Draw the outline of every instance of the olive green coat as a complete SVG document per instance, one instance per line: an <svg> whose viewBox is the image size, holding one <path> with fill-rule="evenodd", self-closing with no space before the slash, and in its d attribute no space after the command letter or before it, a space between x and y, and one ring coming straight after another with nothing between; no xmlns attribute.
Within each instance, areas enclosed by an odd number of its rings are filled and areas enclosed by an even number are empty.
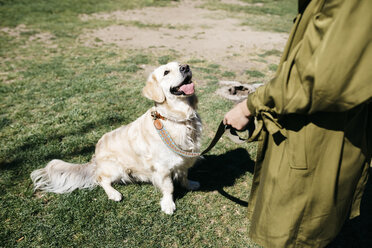
<svg viewBox="0 0 372 248"><path fill-rule="evenodd" d="M324 247L337 235L345 220L359 215L359 208L362 195L368 176L368 170L371 159L372 125L372 47L371 43L372 31L372 0L313 0L301 14L305 1L300 1L299 8L300 12L297 17L275 78L248 96L248 107L257 119L257 126L252 138L259 141L259 149L248 209L248 215L251 220L250 237L255 241L265 247L312 247Z"/></svg>

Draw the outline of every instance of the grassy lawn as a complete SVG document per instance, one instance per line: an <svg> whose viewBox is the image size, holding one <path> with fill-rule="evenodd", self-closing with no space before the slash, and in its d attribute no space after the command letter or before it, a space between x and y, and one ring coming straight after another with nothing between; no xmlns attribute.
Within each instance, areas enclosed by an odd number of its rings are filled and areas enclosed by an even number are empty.
<svg viewBox="0 0 372 248"><path fill-rule="evenodd" d="M136 119L153 104L140 95L145 82L147 69L182 57L176 51L147 49L143 50L125 49L98 41L100 45L87 46L77 38L85 31L114 24L114 20L93 19L89 21L83 21L80 15L111 11L177 5L179 1L135 0L79 0L32 0L0 0L0 55L0 247L260 247L248 238L247 233L250 224L245 213L250 189L256 150L256 143L238 146L223 138L205 158L191 169L190 178L201 182L201 190L194 192L187 192L177 186L175 194L177 210L172 217L161 212L159 203L161 195L151 184L114 185L125 197L120 203L109 201L102 188L98 187L92 190L80 190L65 195L34 193L29 174L55 157L70 162L83 163L89 161L94 151L95 144L104 133ZM194 58L186 61L192 68L199 98L199 111L204 123L203 148L208 144L225 112L232 107L233 103L215 94L220 79L236 77L234 73L207 59ZM227 11L230 15L239 15L242 25L249 25L257 29L284 32L288 32L296 7L295 0L276 1L272 0L253 1L242 0L243 6L229 1L205 0L200 3L201 8ZM161 26L131 21L119 24L156 29ZM247 70L244 76L261 79L263 75L260 71ZM277 49L258 55L263 60L268 56L281 54ZM187 23L181 26L167 26L168 29L187 29ZM269 64L270 70L275 71L278 65Z"/></svg>
<svg viewBox="0 0 372 248"><path fill-rule="evenodd" d="M293 20L296 8L297 8L297 1L291 0L282 0L278 1L274 0L241 0L241 2L246 4L237 4L232 1L209 0L201 6L213 10L224 10L230 12L231 15L235 16L241 14L241 25L253 27L259 30L282 32L288 32L292 26L292 22L288 20Z"/></svg>
<svg viewBox="0 0 372 248"><path fill-rule="evenodd" d="M163 64L181 57L176 51L125 50L113 45L86 46L76 38L85 30L111 25L113 21L101 20L82 21L79 15L156 6L176 5L178 1L134 0L117 1L79 0L32 0L0 0L0 28L12 28L16 35L0 30L0 247L259 247L247 237L249 222L245 215L256 151L256 144L236 145L223 138L207 156L206 160L195 165L190 172L190 178L201 182L201 190L188 193L177 186L175 194L177 210L172 217L161 213L159 202L161 195L151 184L114 185L125 197L120 203L109 201L102 188L98 187L92 190L81 190L62 195L34 193L30 175L33 170L45 166L50 159L58 158L70 162L83 163L89 161L94 151L95 144L104 133L134 120L153 105L140 94L145 82L144 68ZM199 111L204 123L203 148L210 141L219 122L233 103L215 94L219 80L225 77L233 78L235 74L206 59L195 58L188 61L193 71L195 81L203 82L196 86L199 99ZM231 15L244 14L241 25L248 25L265 30L287 32L295 10L294 1L243 1L254 5L242 7L210 0L204 2L200 7L228 11ZM247 78L264 76L258 71L246 71ZM128 22L123 25L144 26L142 22ZM277 65L270 65L274 71ZM265 3L261 7L255 3ZM272 54L262 54L263 58ZM150 25L146 28L159 28ZM274 49L273 54L281 53Z"/></svg>

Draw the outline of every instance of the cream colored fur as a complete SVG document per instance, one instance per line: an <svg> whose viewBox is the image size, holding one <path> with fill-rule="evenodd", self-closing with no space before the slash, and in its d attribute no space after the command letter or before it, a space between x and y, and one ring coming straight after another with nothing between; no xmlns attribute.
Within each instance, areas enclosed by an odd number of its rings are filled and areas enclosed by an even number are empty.
<svg viewBox="0 0 372 248"><path fill-rule="evenodd" d="M123 198L121 194L110 185L114 182L129 182L133 181L150 182L160 189L163 195L160 203L162 211L168 214L172 214L176 208L173 199L173 179L179 180L182 186L192 191L199 187L199 183L187 179L188 170L194 163L197 158L188 158L178 155L166 147L153 125L151 111L157 111L167 119L162 121L163 125L180 148L186 151L199 152L201 131L201 121L196 111L197 99L195 95L187 96L177 96L170 93L170 88L177 86L185 79L179 69L179 63L174 62L161 66L151 73L143 90L143 95L155 102L155 106L131 123L105 134L97 143L94 156L89 163L80 165L67 163L60 160L53 160L44 168L33 171L31 177L34 183L35 190L40 190L58 193L70 192L78 188L89 188L98 184L103 187L110 200L119 201ZM169 71L168 75L164 75L164 71Z"/></svg>

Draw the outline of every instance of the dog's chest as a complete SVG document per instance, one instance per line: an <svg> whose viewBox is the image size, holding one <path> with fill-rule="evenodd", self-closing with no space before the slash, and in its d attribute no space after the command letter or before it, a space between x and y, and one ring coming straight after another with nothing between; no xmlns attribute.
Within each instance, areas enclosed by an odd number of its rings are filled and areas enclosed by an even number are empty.
<svg viewBox="0 0 372 248"><path fill-rule="evenodd" d="M184 122L178 123L177 122L165 121L164 126L167 130L174 141L182 150L189 151L198 152L200 148L201 125L200 118L197 117L190 120Z"/></svg>

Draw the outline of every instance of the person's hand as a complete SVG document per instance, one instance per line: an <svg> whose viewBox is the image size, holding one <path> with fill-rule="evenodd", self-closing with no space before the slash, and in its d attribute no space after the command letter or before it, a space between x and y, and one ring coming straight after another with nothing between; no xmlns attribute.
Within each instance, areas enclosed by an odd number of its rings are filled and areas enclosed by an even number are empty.
<svg viewBox="0 0 372 248"><path fill-rule="evenodd" d="M251 116L251 112L249 110L247 106L247 100L244 100L231 109L230 111L226 113L223 122L226 125L230 125L234 128L238 130L242 130L248 123Z"/></svg>

